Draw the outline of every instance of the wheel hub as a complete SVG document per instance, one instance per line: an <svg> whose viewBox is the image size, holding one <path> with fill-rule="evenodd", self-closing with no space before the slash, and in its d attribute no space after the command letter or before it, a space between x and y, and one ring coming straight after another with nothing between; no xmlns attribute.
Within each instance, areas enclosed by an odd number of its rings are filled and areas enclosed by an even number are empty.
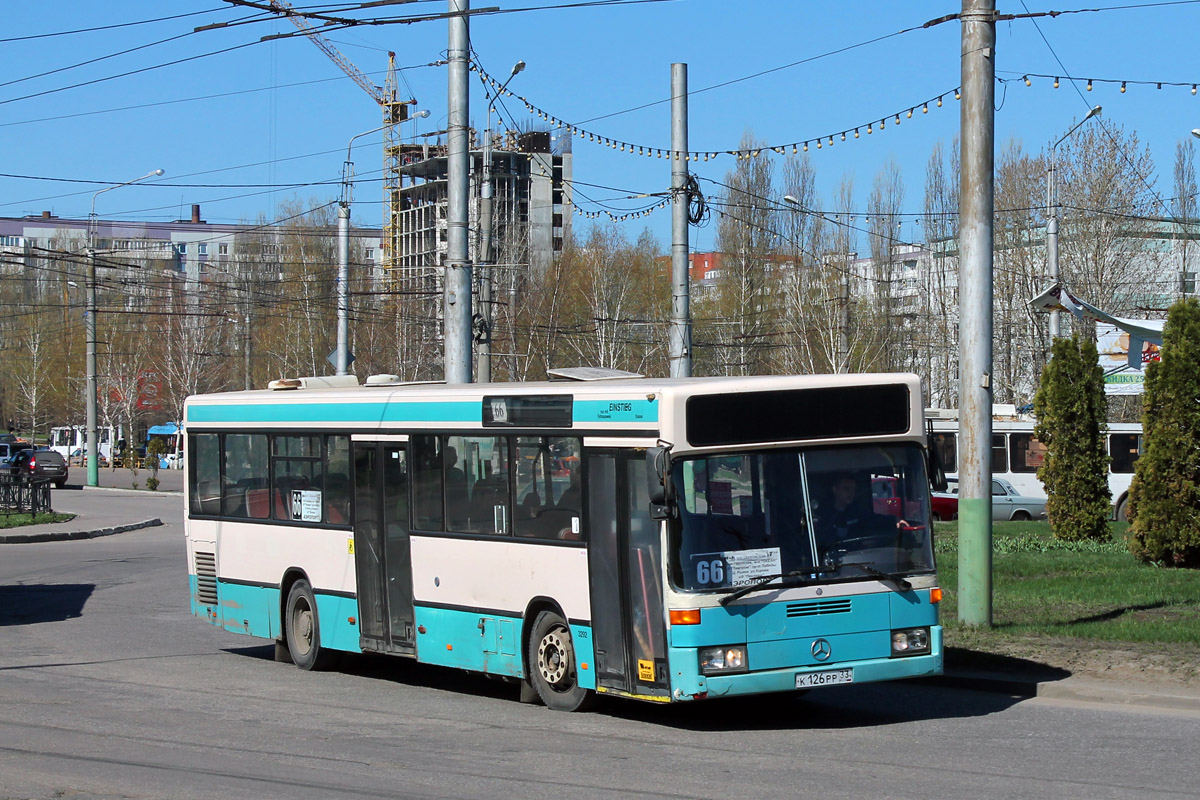
<svg viewBox="0 0 1200 800"><path fill-rule="evenodd" d="M543 637L539 645L538 654L538 669L543 679L552 686L556 686L562 683L566 677L569 669L568 648L563 639L560 631L552 630Z"/></svg>

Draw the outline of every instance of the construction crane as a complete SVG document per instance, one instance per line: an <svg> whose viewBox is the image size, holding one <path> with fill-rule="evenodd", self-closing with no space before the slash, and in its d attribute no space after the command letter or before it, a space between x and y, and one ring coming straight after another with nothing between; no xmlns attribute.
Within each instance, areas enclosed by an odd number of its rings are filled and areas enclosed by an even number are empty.
<svg viewBox="0 0 1200 800"><path fill-rule="evenodd" d="M316 29L285 0L268 0L271 9L287 17L299 31L323 52L380 106L383 116L383 155L384 217L382 246L385 274L394 281L399 262L400 244L400 123L408 119L408 106L415 105L416 99L398 101L398 86L394 52L388 52L388 67L383 88L375 85L368 77L343 55Z"/></svg>

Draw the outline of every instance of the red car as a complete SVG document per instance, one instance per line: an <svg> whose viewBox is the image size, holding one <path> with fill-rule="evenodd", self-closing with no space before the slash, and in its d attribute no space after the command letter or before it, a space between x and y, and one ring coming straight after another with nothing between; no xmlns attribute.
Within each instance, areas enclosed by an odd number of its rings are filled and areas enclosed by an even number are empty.
<svg viewBox="0 0 1200 800"><path fill-rule="evenodd" d="M920 518L920 513L912 502L904 500L897 495L897 479L892 477L879 476L872 478L872 491L873 509L875 513L913 519ZM931 493L931 513L934 521L949 521L957 518L958 500L956 493Z"/></svg>
<svg viewBox="0 0 1200 800"><path fill-rule="evenodd" d="M956 494L935 492L930 495L931 505L931 512L934 521L949 521L957 519L958 507L958 498Z"/></svg>

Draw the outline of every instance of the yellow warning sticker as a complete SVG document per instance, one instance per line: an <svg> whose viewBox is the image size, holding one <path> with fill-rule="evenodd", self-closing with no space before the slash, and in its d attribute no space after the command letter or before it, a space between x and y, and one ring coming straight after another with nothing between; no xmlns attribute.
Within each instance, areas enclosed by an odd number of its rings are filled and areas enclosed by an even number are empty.
<svg viewBox="0 0 1200 800"><path fill-rule="evenodd" d="M348 554L354 555L355 552L354 547L354 542L353 538L349 538L347 541L348 550Z"/></svg>
<svg viewBox="0 0 1200 800"><path fill-rule="evenodd" d="M638 659L638 672L639 680L646 682L653 682L654 678L654 664L652 660L644 660Z"/></svg>

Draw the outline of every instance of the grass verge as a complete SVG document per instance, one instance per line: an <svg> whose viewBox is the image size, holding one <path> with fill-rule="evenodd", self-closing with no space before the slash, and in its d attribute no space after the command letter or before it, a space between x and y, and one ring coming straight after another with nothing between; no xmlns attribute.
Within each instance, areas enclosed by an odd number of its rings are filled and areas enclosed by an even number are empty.
<svg viewBox="0 0 1200 800"><path fill-rule="evenodd" d="M76 515L72 514L51 512L34 515L23 513L10 513L0 512L0 529L14 528L25 526L64 522L74 519Z"/></svg>
<svg viewBox="0 0 1200 800"><path fill-rule="evenodd" d="M958 621L958 522L935 524L935 548L944 595L941 616L947 646L968 651L1063 661L1081 660L1089 651L1125 652L1133 659L1167 660L1193 672L1200 657L1200 572L1144 564L1130 555L1125 544L1127 523L1112 523L1110 540L1073 543L1055 539L1047 522L996 522L993 526L993 625L990 629L967 626Z"/></svg>

